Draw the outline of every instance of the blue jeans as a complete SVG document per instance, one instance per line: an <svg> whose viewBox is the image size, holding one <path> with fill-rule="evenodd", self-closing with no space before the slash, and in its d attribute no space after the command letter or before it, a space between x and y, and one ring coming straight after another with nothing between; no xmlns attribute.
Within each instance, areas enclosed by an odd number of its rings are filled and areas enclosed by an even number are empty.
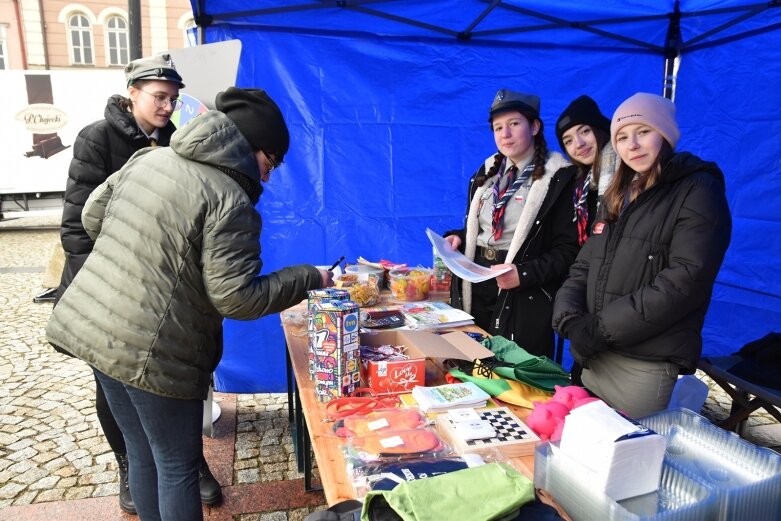
<svg viewBox="0 0 781 521"><path fill-rule="evenodd" d="M164 397L126 385L94 369L96 377L101 383L111 410L125 439L128 454L130 491L141 521L201 521L203 516L199 488L199 471L202 452L202 428L203 400L184 400Z"/></svg>

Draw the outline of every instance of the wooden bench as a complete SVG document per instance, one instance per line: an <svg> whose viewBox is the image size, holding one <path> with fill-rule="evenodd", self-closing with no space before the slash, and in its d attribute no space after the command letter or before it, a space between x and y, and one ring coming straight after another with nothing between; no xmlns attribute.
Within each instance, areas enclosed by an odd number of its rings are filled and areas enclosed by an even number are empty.
<svg viewBox="0 0 781 521"><path fill-rule="evenodd" d="M760 408L764 409L781 423L781 390L765 387L746 380L727 371L743 359L739 356L703 357L699 363L699 368L704 372L726 392L733 399L729 417L717 424L726 430L733 430L742 436L746 421L750 414Z"/></svg>

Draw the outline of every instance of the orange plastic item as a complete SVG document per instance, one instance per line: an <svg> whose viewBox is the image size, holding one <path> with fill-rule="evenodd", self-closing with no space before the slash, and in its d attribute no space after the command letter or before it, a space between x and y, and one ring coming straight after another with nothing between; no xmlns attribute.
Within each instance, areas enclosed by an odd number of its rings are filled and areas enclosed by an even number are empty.
<svg viewBox="0 0 781 521"><path fill-rule="evenodd" d="M364 436L372 434L380 434L397 430L409 430L424 427L427 423L427 419L419 410L413 409L391 409L376 410L364 415L349 416L338 422L334 429L337 434L342 437L359 436Z"/></svg>
<svg viewBox="0 0 781 521"><path fill-rule="evenodd" d="M440 439L433 430L425 428L405 431L394 431L381 434L375 434L351 438L350 443L354 449L371 458L424 455L440 450L445 447Z"/></svg>
<svg viewBox="0 0 781 521"><path fill-rule="evenodd" d="M353 415L364 415L376 409L391 408L398 407L401 403L398 396L394 396L376 397L375 392L369 388L357 388L350 397L342 397L331 400L326 406L325 418L330 421L341 419ZM356 396L361 394L367 394L370 396Z"/></svg>

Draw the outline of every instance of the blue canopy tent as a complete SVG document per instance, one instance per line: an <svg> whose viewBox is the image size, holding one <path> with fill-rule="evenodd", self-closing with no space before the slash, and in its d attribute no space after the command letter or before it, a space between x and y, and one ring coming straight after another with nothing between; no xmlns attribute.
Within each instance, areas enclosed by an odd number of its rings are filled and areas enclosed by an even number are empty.
<svg viewBox="0 0 781 521"><path fill-rule="evenodd" d="M469 176L495 148L486 117L495 91L504 87L540 94L549 149L558 148L552 126L562 108L583 92L595 98L608 117L622 100L638 91L659 93L675 99L682 136L678 148L717 162L725 172L734 225L732 243L717 282L704 333L706 354L725 354L781 325L781 216L781 113L781 2L618 0L502 1L458 0L290 1L192 0L202 43L238 39L243 43L237 86L265 88L284 110L293 140L283 168L275 173L262 198L264 272L303 262L325 265L344 255L352 262L358 257L431 265L431 249L423 231L427 227L441 231L461 226ZM251 322L225 321L225 355L216 374L217 390L234 392L276 392L284 389L284 341L278 315Z"/></svg>

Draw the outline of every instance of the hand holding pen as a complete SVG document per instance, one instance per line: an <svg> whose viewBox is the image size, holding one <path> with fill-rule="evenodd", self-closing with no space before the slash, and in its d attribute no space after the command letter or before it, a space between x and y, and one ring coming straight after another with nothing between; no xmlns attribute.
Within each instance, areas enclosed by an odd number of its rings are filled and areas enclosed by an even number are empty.
<svg viewBox="0 0 781 521"><path fill-rule="evenodd" d="M333 271L345 258L345 256L342 256L335 262L326 270L320 269L322 286L324 288L333 286Z"/></svg>
<svg viewBox="0 0 781 521"><path fill-rule="evenodd" d="M334 262L328 270L332 272L339 264L345 260L345 256L341 256L338 260Z"/></svg>

